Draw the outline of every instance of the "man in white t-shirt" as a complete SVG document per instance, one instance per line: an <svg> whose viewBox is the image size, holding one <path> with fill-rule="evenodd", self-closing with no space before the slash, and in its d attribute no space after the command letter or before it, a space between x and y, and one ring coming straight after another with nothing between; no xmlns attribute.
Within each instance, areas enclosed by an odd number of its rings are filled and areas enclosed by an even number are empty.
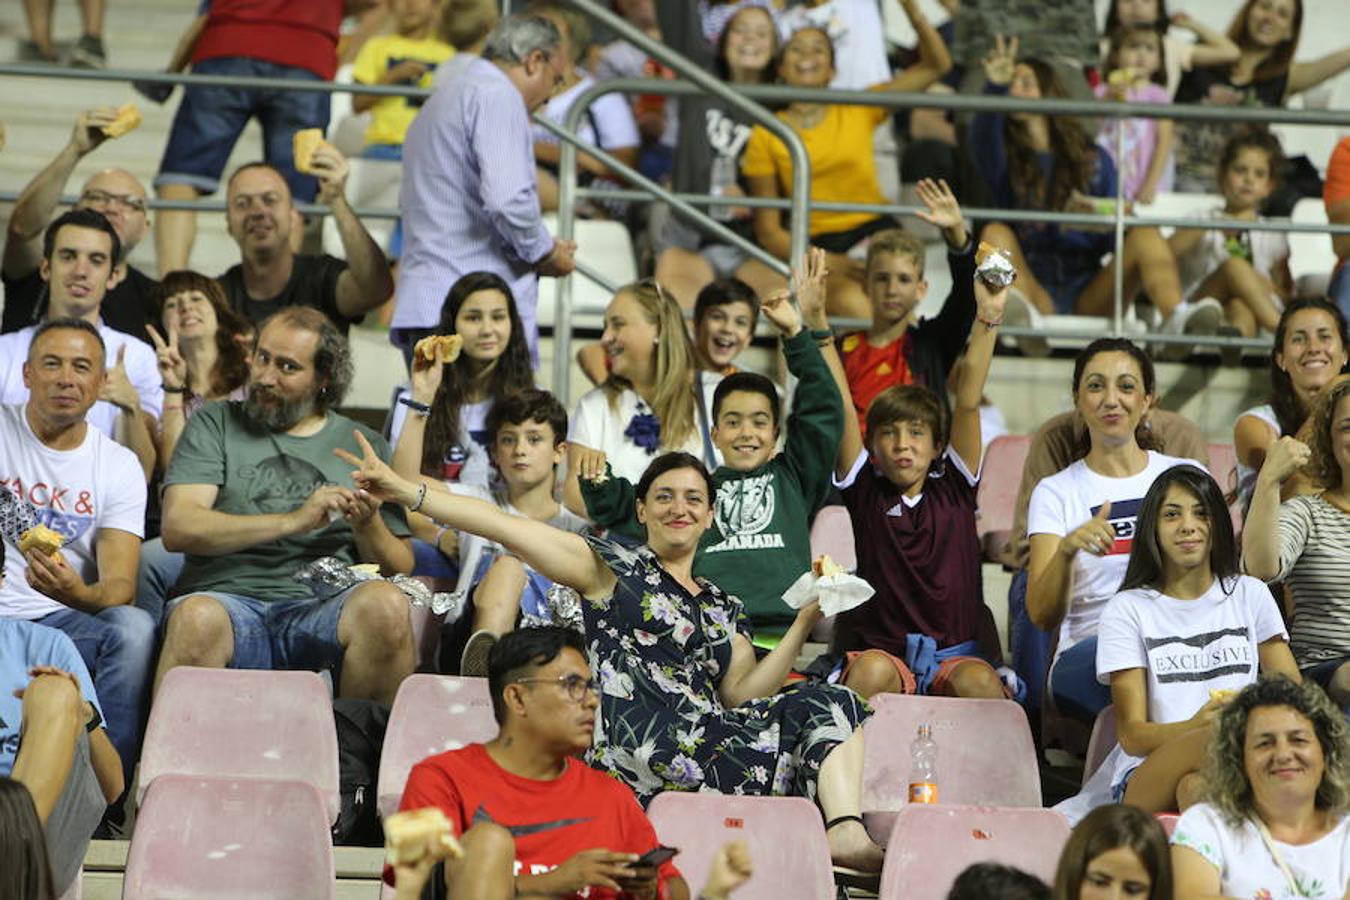
<svg viewBox="0 0 1350 900"><path fill-rule="evenodd" d="M22 366L23 386L31 393L26 405L0 405L0 533L7 548L4 583L0 588L0 617L29 620L67 633L93 677L110 738L119 753L127 784L137 757L154 648L155 628L150 615L131 606L143 529L147 489L135 456L88 423L85 418L106 383L106 350L97 327L84 319L52 319L37 327ZM18 550L22 535L39 524L61 534L62 546L49 554L41 549Z"/></svg>
<svg viewBox="0 0 1350 900"><path fill-rule="evenodd" d="M83 421L132 450L140 463L142 480L148 480L156 461L153 437L163 405L162 385L154 350L143 341L104 325L101 316L102 301L121 277L116 266L122 247L116 231L102 214L92 209L74 209L53 220L44 234L39 276L47 283L49 295L46 321L71 317L92 323L105 349L104 360L109 370ZM0 404L24 403L30 396L23 369L37 326L31 326L0 336Z"/></svg>

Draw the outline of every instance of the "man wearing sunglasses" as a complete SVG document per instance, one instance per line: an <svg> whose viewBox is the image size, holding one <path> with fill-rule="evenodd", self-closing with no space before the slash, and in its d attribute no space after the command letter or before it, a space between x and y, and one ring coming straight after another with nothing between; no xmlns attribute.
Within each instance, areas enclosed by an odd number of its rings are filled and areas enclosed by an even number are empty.
<svg viewBox="0 0 1350 900"><path fill-rule="evenodd" d="M638 857L659 845L655 831L628 787L580 761L598 724L599 687L591 675L581 634L562 627L525 628L504 635L492 648L488 662L489 689L500 732L493 740L430 757L413 768L403 794L400 809L440 808L466 851L462 858L447 862L435 888L454 897L540 896L597 900L689 898L687 885L669 860L658 866L637 866Z"/></svg>
<svg viewBox="0 0 1350 900"><path fill-rule="evenodd" d="M79 113L70 139L56 156L22 191L9 220L1 272L6 298L0 332L9 333L39 322L48 295L39 271L42 256L42 237L61 201L61 195L76 166L107 139L103 129L116 118L116 109L104 106ZM118 280L104 299L101 312L105 325L150 343L145 326L154 312L153 292L159 282L125 262L150 229L146 189L134 175L121 168L108 168L94 174L84 184L75 207L97 210L112 224L120 239L122 251L116 266Z"/></svg>

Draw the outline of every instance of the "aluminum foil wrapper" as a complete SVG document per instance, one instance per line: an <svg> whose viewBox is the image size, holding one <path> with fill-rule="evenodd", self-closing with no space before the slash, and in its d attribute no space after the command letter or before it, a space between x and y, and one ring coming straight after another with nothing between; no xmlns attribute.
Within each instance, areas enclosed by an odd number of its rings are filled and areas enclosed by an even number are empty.
<svg viewBox="0 0 1350 900"><path fill-rule="evenodd" d="M317 596L323 597L345 590L361 582L378 579L379 576L351 568L348 564L334 557L321 557L297 570L291 578L306 586Z"/></svg>
<svg viewBox="0 0 1350 900"><path fill-rule="evenodd" d="M1002 251L990 248L977 265L976 274L986 285L995 290L1003 288L1013 283L1016 276L1016 272L1009 257Z"/></svg>
<svg viewBox="0 0 1350 900"><path fill-rule="evenodd" d="M463 592L434 592L424 583L413 577L397 573L388 580L404 592L412 606L429 607L434 615L443 616L446 621L457 621L464 611L466 598Z"/></svg>
<svg viewBox="0 0 1350 900"><path fill-rule="evenodd" d="M582 598L574 589L555 583L547 591L547 602L552 614L552 621L539 624L550 624L562 626L584 633L585 629L582 613Z"/></svg>
<svg viewBox="0 0 1350 900"><path fill-rule="evenodd" d="M17 548L23 533L40 524L32 507L26 502L20 499L7 488L0 487L0 534Z"/></svg>

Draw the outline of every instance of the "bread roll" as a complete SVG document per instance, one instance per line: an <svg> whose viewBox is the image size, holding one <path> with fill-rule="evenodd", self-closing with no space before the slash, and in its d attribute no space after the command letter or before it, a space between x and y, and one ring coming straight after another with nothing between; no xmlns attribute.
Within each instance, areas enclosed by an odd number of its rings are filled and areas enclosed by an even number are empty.
<svg viewBox="0 0 1350 900"><path fill-rule="evenodd" d="M116 118L102 129L108 138L116 138L138 127L142 122L142 117L136 105L129 103L118 107Z"/></svg>
<svg viewBox="0 0 1350 900"><path fill-rule="evenodd" d="M312 162L314 153L324 142L323 132L317 128L297 130L293 136L293 146L294 166L297 172L308 173L312 172Z"/></svg>
<svg viewBox="0 0 1350 900"><path fill-rule="evenodd" d="M50 557L58 553L64 542L63 535L43 525L38 525L27 530L20 535L19 551L26 554L30 549L44 553Z"/></svg>

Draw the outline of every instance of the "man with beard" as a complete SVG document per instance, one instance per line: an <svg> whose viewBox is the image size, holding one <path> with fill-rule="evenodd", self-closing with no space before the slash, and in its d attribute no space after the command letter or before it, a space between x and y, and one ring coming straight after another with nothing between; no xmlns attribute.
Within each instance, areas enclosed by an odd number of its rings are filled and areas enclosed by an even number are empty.
<svg viewBox="0 0 1350 900"><path fill-rule="evenodd" d="M155 683L174 666L333 670L340 696L392 701L400 681L414 670L414 655L406 595L388 580L365 580L348 587L346 566L359 563L375 563L383 576L410 572L414 561L404 511L350 488L350 467L333 454L335 449L359 450L353 434L359 430L387 458L388 446L370 430L333 411L344 397L353 375L349 346L334 324L316 310L294 306L276 313L261 326L254 345L247 400L208 404L188 421L166 474L162 534L165 549L187 554L175 597L167 607L164 644ZM322 557L337 562L300 581L295 575Z"/></svg>
<svg viewBox="0 0 1350 900"><path fill-rule="evenodd" d="M239 246L242 261L218 277L233 310L257 324L282 308L297 306L316 308L329 317L342 332L393 295L393 282L385 256L347 202L344 193L349 170L347 160L332 146L324 143L314 153L312 170L320 182L318 202L328 204L337 225L346 261L326 254L298 254L292 247L292 230L300 223L287 182L279 170L265 163L251 163L237 169L227 185L227 223L230 234Z"/></svg>

